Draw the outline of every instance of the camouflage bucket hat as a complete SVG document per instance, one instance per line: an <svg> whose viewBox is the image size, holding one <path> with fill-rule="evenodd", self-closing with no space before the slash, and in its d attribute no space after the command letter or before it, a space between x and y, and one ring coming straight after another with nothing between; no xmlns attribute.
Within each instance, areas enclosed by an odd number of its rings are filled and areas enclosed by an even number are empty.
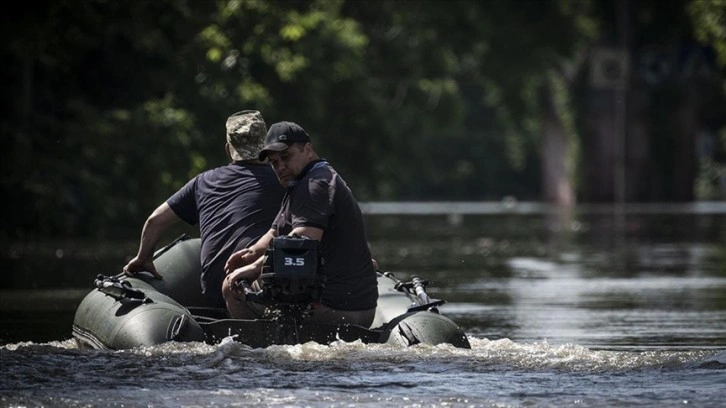
<svg viewBox="0 0 726 408"><path fill-rule="evenodd" d="M260 152L264 146L264 139L267 132L267 128L264 120L260 112L255 110L246 110L235 113L228 118L226 124L226 134L227 140L234 149L232 153L232 159L236 161L243 160L257 159Z"/></svg>

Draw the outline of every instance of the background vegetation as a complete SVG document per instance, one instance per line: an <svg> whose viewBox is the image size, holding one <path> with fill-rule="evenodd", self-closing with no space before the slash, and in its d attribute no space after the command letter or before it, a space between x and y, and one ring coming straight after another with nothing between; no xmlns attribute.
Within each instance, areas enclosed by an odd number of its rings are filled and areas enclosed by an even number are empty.
<svg viewBox="0 0 726 408"><path fill-rule="evenodd" d="M498 200L505 196L564 203L613 200L612 168L620 162L609 148L619 130L611 127L618 104L627 101L625 161L629 184L626 201L660 201L722 198L726 79L726 2L721 0L655 0L319 1L169 0L142 1L56 0L22 3L2 15L2 82L4 87L0 128L1 177L5 217L1 238L45 236L106 237L136 235L146 215L188 179L206 168L224 164L224 121L229 114L242 109L260 109L269 124L292 119L307 129L319 150L351 184L359 200ZM621 51L628 71L599 83L593 78L596 50Z"/></svg>

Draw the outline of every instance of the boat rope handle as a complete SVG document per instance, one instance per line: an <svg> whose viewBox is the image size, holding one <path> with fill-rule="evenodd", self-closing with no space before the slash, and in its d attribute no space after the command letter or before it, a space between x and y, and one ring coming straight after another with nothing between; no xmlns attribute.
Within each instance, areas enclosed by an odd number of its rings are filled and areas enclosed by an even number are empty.
<svg viewBox="0 0 726 408"><path fill-rule="evenodd" d="M98 275L95 281L95 286L102 292L119 300L126 298L127 299L141 300L144 303L150 303L154 301L147 297L143 291L133 288L129 282L120 280L118 276L113 276L109 277L102 275Z"/></svg>

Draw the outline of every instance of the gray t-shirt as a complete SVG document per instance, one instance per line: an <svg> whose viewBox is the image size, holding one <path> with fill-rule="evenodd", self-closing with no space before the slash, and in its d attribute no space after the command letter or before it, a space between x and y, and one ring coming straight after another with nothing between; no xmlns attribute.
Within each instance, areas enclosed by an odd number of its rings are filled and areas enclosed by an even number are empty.
<svg viewBox="0 0 726 408"><path fill-rule="evenodd" d="M287 190L280 210L272 226L280 235L288 235L294 228L304 226L319 228L324 231L321 243L321 255L324 261L325 285L320 303L332 309L353 311L371 309L376 307L378 297L376 272L372 262L361 211L350 189L337 172L324 161L318 161L307 167L302 176Z"/></svg>

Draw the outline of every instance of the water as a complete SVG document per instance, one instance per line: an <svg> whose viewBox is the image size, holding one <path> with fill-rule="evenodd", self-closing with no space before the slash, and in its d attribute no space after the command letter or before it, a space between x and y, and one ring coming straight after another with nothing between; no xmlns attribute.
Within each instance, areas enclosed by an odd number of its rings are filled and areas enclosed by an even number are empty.
<svg viewBox="0 0 726 408"><path fill-rule="evenodd" d="M78 350L69 335L73 312L97 271L78 270L79 258L119 268L116 251L101 251L103 259L89 260L65 243L48 244L48 259L33 258L32 264L48 266L30 277L21 272L29 262L21 252L3 261L15 276L13 286L0 289L1 344L0 406L152 406L156 407L209 406L340 407L359 406L446 407L603 406L722 406L726 393L726 233L723 215L658 215L615 218L606 214L553 218L541 215L463 216L454 226L446 216L369 217L371 247L382 268L403 277L418 273L431 281L430 296L449 300L440 310L463 328L472 342L471 351L445 346L397 347L356 343L310 344L252 349L230 340L218 345L175 343L123 351ZM55 289L47 280L50 273L66 277ZM63 246L65 257L56 257L57 246Z"/></svg>
<svg viewBox="0 0 726 408"><path fill-rule="evenodd" d="M462 350L444 346L401 349L387 346L352 343L327 346L311 344L252 350L232 341L214 347L202 344L168 345L117 352L76 350L69 342L56 342L46 345L13 345L0 350L3 361L3 403L7 405L120 406L381 406L561 406L568 405L601 406L626 405L674 406L688 403L698 406L717 406L723 399L724 363L708 365L700 363L711 353L701 350L632 352L592 350L576 345L554 346L544 342L531 343L473 338L473 350Z"/></svg>

